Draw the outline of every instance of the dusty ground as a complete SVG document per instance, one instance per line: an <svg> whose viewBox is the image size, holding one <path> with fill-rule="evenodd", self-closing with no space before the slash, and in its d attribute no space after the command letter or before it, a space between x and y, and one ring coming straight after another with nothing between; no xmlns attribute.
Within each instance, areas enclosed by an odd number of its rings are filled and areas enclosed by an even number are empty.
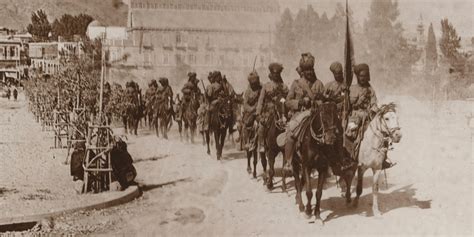
<svg viewBox="0 0 474 237"><path fill-rule="evenodd" d="M322 216L325 221L324 228L312 223L301 216L294 204L294 188L287 194L279 191L280 178L276 178L277 187L271 194L265 191L260 178L252 180L246 171L246 161L241 153L230 148L226 150L224 160L220 162L206 155L201 144L189 144L180 142L177 134L173 133L169 141L161 140L143 129L138 137L129 136L129 147L139 174L137 178L144 191L143 196L131 203L101 211L79 213L55 219L52 233L65 233L130 236L291 236L330 235L377 235L381 234L402 236L413 235L442 235L446 236L465 235L472 236L472 190L473 158L471 152L471 136L466 117L473 113L473 102L453 102L437 104L438 110L434 110L431 104L407 97L381 98L382 102L395 101L400 105L399 117L404 137L389 156L399 164L387 172L388 189L383 182L379 200L383 215L380 220L371 216L371 184L370 171L366 175L363 195L358 208L348 208L339 194L333 177L329 179L322 200ZM26 189L37 189L33 184ZM279 159L277 166L282 165Z"/></svg>

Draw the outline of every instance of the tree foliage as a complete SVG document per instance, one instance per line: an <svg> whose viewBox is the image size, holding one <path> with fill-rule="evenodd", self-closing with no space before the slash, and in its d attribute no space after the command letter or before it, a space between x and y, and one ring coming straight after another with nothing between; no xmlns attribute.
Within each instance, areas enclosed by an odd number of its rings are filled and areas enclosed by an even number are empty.
<svg viewBox="0 0 474 237"><path fill-rule="evenodd" d="M438 60L438 56L436 38L434 33L433 26L431 23L428 32L428 36L426 45L425 49L426 55L425 67L427 71L432 71L436 69Z"/></svg>
<svg viewBox="0 0 474 237"><path fill-rule="evenodd" d="M69 41L73 40L74 35L78 35L82 37L86 37L87 27L93 20L92 17L86 14L81 14L74 16L68 14L64 14L61 18L54 21L52 25L52 35L54 39L57 39L59 35Z"/></svg>
<svg viewBox="0 0 474 237"><path fill-rule="evenodd" d="M411 72L411 66L421 57L421 51L416 49L416 46L409 44L406 38L403 37L403 29L402 24L398 22L399 10L397 1L387 0L372 0L370 9L368 14L368 18L364 25L364 30L367 42L367 49L365 58L371 66L371 70L379 77L378 81L383 83L389 88L403 83L398 79L394 81L394 77L402 79L407 78Z"/></svg>
<svg viewBox="0 0 474 237"><path fill-rule="evenodd" d="M316 10L310 5L305 9L300 9L294 18L289 9L285 9L280 20L276 25L276 36L274 48L275 55L278 61L292 68L296 67L298 63L300 54L306 52L311 52L321 64L329 64L333 61L342 59L343 53L345 25L345 9L341 4L337 4L335 13L330 19L325 11L320 16ZM289 69L286 73L294 71Z"/></svg>
<svg viewBox="0 0 474 237"><path fill-rule="evenodd" d="M461 46L460 43L461 39L457 34L456 30L453 25L449 22L447 18L441 20L441 26L442 34L441 39L439 43L440 49L443 55L449 60L451 64L455 64L455 63L460 56L461 56L458 50Z"/></svg>
<svg viewBox="0 0 474 237"><path fill-rule="evenodd" d="M31 19L31 23L27 26L27 31L33 36L33 40L36 41L47 41L52 28L47 16L45 12L41 9L37 11L32 13Z"/></svg>

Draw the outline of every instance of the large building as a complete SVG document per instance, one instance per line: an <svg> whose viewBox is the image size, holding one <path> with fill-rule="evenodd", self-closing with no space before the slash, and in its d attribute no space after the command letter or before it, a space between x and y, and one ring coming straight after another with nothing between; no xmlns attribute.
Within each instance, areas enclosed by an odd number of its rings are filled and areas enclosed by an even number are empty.
<svg viewBox="0 0 474 237"><path fill-rule="evenodd" d="M110 59L115 62L113 68L127 68L128 70L145 71L140 78L147 80L161 76L170 77L171 81L183 81L188 70L196 71L201 78L206 76L210 70L220 70L232 80L242 80L254 66L263 70L272 60L273 31L279 16L279 6L277 1L271 0L128 0L129 8L127 31L128 35L128 40L107 40L106 46L110 52Z"/></svg>

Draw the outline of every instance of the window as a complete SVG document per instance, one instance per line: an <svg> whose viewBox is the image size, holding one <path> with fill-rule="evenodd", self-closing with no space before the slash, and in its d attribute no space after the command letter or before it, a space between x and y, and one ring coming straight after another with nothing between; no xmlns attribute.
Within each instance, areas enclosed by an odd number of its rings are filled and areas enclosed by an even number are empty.
<svg viewBox="0 0 474 237"><path fill-rule="evenodd" d="M163 56L163 63L164 65L168 65L169 63L169 54L168 53L164 53Z"/></svg>
<svg viewBox="0 0 474 237"><path fill-rule="evenodd" d="M189 56L188 54L188 62L191 64L196 64L196 56L194 54L190 54Z"/></svg>
<svg viewBox="0 0 474 237"><path fill-rule="evenodd" d="M182 37L181 33L178 32L176 35L176 43L179 44L182 42Z"/></svg>
<svg viewBox="0 0 474 237"><path fill-rule="evenodd" d="M183 55L179 54L176 54L176 63L178 64L186 62L185 61L185 57L184 59Z"/></svg>
<svg viewBox="0 0 474 237"><path fill-rule="evenodd" d="M220 55L219 57L218 64L219 66L223 66L224 64L225 56L224 55Z"/></svg>

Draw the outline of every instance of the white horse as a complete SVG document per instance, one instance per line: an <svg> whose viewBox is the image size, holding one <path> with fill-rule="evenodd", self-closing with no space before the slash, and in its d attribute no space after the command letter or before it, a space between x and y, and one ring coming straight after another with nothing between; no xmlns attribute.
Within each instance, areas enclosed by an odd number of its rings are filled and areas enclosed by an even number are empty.
<svg viewBox="0 0 474 237"><path fill-rule="evenodd" d="M370 123L364 134L362 142L361 140L358 165L357 189L356 187L357 196L354 200L354 206L357 206L359 197L362 193L364 172L368 169L372 169L373 173L373 184L372 188L373 200L372 210L375 217L380 217L381 213L378 205L379 177L382 170L382 163L387 157L387 153L392 142L396 143L400 142L402 135L397 116L395 104L392 103L383 105Z"/></svg>

